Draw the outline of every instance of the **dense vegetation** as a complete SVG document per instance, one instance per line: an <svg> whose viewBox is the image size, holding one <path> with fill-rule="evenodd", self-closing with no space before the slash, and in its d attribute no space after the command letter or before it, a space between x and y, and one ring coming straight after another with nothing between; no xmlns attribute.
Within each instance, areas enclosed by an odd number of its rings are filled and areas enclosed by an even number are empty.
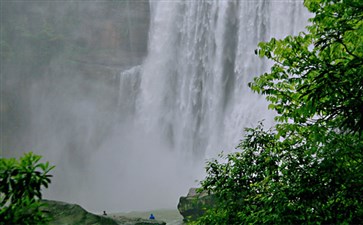
<svg viewBox="0 0 363 225"><path fill-rule="evenodd" d="M31 153L27 153L17 161L15 158L6 159L8 158L0 158L0 223L5 225L10 224L45 224L50 220L41 210L42 203L39 201L42 197L41 191L43 187L47 188L51 180L49 179L53 176L48 173L54 168L54 166L50 166L48 162L44 163L40 163L41 156L35 155Z"/></svg>
<svg viewBox="0 0 363 225"><path fill-rule="evenodd" d="M246 129L246 135L238 147L240 151L223 156L221 160L211 160L206 165L207 176L201 183L203 189L213 193L218 203L197 222L201 224L363 224L363 120L362 114L363 104L363 2L359 0L305 0L304 4L315 16L310 19L311 25L307 27L308 32L302 32L296 36L288 36L281 40L272 39L268 42L259 44L259 49L255 52L261 57L267 57L275 62L270 72L258 77L249 85L253 91L265 95L270 104L269 108L275 110L279 114L276 118L277 124L269 130L264 130L263 125Z"/></svg>

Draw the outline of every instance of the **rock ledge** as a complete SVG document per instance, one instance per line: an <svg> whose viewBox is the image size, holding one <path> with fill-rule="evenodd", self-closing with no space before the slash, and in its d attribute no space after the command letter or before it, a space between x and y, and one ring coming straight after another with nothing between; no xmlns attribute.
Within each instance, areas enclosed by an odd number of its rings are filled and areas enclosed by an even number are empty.
<svg viewBox="0 0 363 225"><path fill-rule="evenodd" d="M47 205L42 208L42 211L50 215L52 219L49 224L52 225L84 225L88 224L97 225L165 225L166 223L162 221L155 220L151 220L139 218L130 218L122 216L106 216L93 214L87 211L80 206L76 204L72 204L59 201L47 200L43 200L41 201Z"/></svg>

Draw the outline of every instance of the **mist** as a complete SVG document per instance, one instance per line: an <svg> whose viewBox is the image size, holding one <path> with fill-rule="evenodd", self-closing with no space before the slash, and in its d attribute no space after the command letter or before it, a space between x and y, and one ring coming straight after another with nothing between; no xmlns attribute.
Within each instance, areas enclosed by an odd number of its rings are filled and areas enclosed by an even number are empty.
<svg viewBox="0 0 363 225"><path fill-rule="evenodd" d="M110 212L164 208L176 208L178 197L186 193L189 187L196 185L195 180L197 176L192 161L189 166L178 159L175 152L163 143L155 132L146 132L142 127L130 121L130 115L134 109L126 104L130 96L121 96L125 90L120 90L120 73L142 63L147 52L149 17L149 3L145 1L82 1L48 1L10 2L1 2L1 38L2 42L1 87L1 151L3 157L18 157L24 152L32 151L43 156L43 160L57 166L50 187L44 191L44 197L79 204L92 211L99 212L103 210ZM127 84L124 88L132 89Z"/></svg>
<svg viewBox="0 0 363 225"><path fill-rule="evenodd" d="M167 208L176 208L179 196L184 195L203 178L205 160L214 157L221 151L232 151L242 137L244 127L253 126L263 118L267 127L273 123L273 113L267 111L267 104L262 97L251 92L247 86L248 82L269 68L269 63L256 57L253 53L259 41L267 41L270 37L296 33L304 27L307 15L300 2L278 3L267 3L263 1L132 1L68 1L1 1L1 85L0 118L1 157L17 157L29 151L42 155L44 160L56 166L51 186L43 192L45 198L80 204L88 210L95 212L113 212ZM280 17L281 12L286 12L286 17Z"/></svg>

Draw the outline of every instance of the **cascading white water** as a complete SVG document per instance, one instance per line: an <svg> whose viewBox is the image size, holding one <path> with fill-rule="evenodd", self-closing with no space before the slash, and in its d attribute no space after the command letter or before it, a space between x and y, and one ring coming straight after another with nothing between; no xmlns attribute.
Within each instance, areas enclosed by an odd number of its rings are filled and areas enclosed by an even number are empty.
<svg viewBox="0 0 363 225"><path fill-rule="evenodd" d="M95 212L137 210L176 207L179 196L184 195L191 186L198 185L194 180L203 178L204 159L215 156L221 151L232 151L242 137L243 128L253 126L260 120L265 119L267 126L271 125L273 114L267 111L267 104L262 97L251 92L247 86L248 82L268 69L270 63L253 55L259 41L268 41L273 36L279 38L303 30L308 16L300 1L248 0L174 0L152 0L150 4L151 14L147 57L142 64L124 71L120 72L117 120L115 119L114 102L105 97L116 85L108 86L88 81L92 91L77 88L86 80L60 79L64 84L57 82L59 88L52 91L53 96L37 86L34 88L44 94L44 100L40 101L38 96L33 100L40 105L33 104L38 115L34 128L41 127L38 140L50 136L43 149L52 149L59 157L58 171L55 177L54 187L49 195L65 201L76 202ZM64 92L64 87L72 87L73 93ZM58 69L67 75L68 71L63 68ZM54 107L49 109L48 104Z"/></svg>
<svg viewBox="0 0 363 225"><path fill-rule="evenodd" d="M243 127L252 127L260 120L265 119L266 126L271 125L273 114L267 111L267 105L263 97L252 93L247 86L248 82L269 68L270 63L253 55L259 41L268 41L272 37L280 38L304 30L308 15L302 4L302 0L158 0L142 1L131 0L117 1L49 1L45 4L40 1L0 1L1 5L2 49L0 106L1 118L0 151L11 157L24 151L34 151L56 166L51 186L44 193L44 197L80 204L89 210L100 213L104 210L112 212L176 207L179 196L186 194L187 189L198 184L193 180L203 178L203 166L206 158L214 157L220 151L232 151L242 137ZM149 35L147 55L139 66L146 52L146 32L149 28ZM117 78L118 69L132 67L123 71ZM149 25L149 7L151 12Z"/></svg>
<svg viewBox="0 0 363 225"><path fill-rule="evenodd" d="M159 1L151 1L151 21L147 57L141 67L141 83L136 86L138 95L130 96L136 103L136 111L134 118L137 124L150 132L158 134L159 141L172 151L176 152L180 159L193 159L198 161L224 150L230 151L240 140L244 127L250 127L260 120L264 119L267 126L272 124L273 113L267 111L267 105L263 98L251 92L247 86L254 76L261 74L268 69L269 63L257 57L254 52L259 42L268 40L272 37L280 38L303 30L306 23L307 13L303 6L302 1L266 1L262 0L248 1L239 0L203 1ZM140 79L138 75L129 79ZM121 74L123 83L125 77Z"/></svg>

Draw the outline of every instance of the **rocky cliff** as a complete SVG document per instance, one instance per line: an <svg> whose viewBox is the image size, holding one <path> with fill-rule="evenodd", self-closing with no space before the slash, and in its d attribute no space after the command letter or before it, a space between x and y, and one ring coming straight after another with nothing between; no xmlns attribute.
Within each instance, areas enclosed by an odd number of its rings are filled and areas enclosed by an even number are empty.
<svg viewBox="0 0 363 225"><path fill-rule="evenodd" d="M99 107L104 111L115 111L119 88L118 81L120 72L141 63L146 54L149 28L149 19L150 15L149 2L145 0L138 1L128 0L118 1L106 0L101 2L95 1L27 1L26 3L17 1L2 1L0 18L1 36L0 46L1 50L0 58L1 62L1 100L0 107L1 117L0 138L4 156L13 156L15 151L22 149L50 149L56 146L38 146L47 139L41 135L45 133L57 135L62 132L59 127L52 131L43 131L38 120L53 127L57 127L56 121L67 115L62 110L70 107L68 103L79 105L79 97L84 101L92 103L92 107ZM65 138L64 144L73 146L64 151L82 151L83 144L72 138ZM82 126L67 118L65 126L74 128ZM46 114L51 113L53 118L49 120L41 113L42 107ZM99 93L93 97L87 93ZM103 127L96 127L102 131ZM78 134L86 131L77 131ZM105 130L109 129L106 124ZM38 138L39 133L42 137Z"/></svg>

